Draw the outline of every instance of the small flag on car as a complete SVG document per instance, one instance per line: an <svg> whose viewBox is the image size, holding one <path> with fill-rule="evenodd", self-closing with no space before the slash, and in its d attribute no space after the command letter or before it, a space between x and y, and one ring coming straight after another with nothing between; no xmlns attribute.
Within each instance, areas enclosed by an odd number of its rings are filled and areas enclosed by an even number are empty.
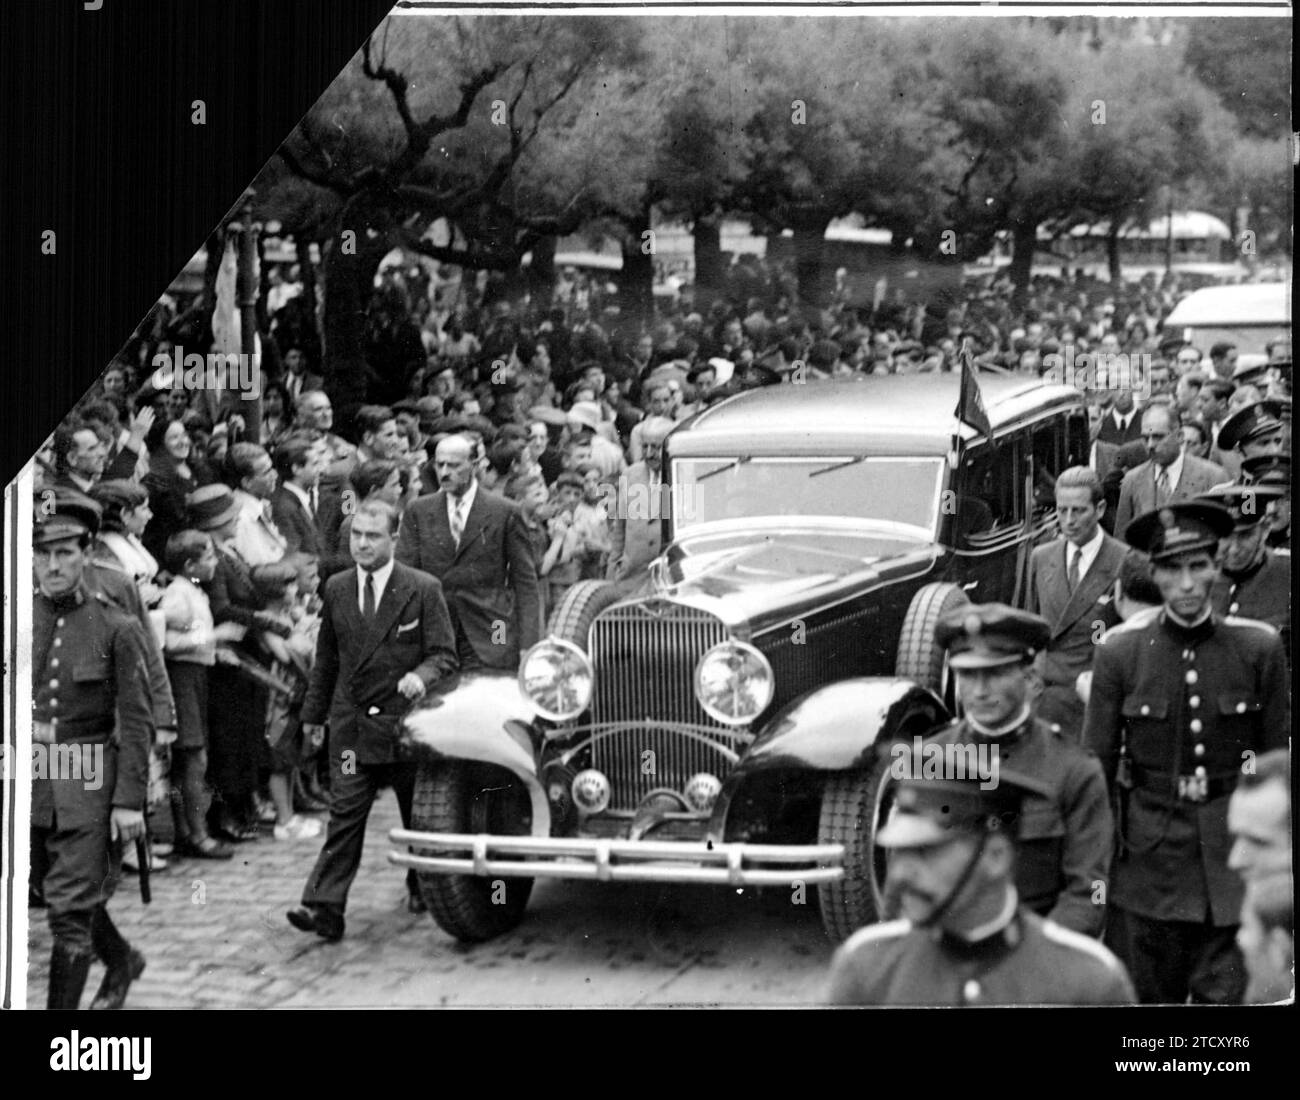
<svg viewBox="0 0 1300 1100"><path fill-rule="evenodd" d="M982 435L991 435L991 424L982 397L978 381L977 369L969 350L964 349L961 358L961 384L958 403L955 412L958 421L969 425Z"/></svg>

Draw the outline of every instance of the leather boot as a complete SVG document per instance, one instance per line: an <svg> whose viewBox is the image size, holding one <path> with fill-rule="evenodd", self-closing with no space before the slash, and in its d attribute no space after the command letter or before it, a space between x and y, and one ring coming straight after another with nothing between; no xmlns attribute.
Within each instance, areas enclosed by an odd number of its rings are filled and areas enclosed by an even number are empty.
<svg viewBox="0 0 1300 1100"><path fill-rule="evenodd" d="M77 1010L93 957L91 952L72 950L57 943L51 952L47 1010Z"/></svg>
<svg viewBox="0 0 1300 1100"><path fill-rule="evenodd" d="M105 964L106 972L100 987L90 1006L92 1010L120 1009L124 1003L131 983L140 976L145 967L145 957L130 946L113 924L102 904L95 910L91 927L92 941L96 953Z"/></svg>

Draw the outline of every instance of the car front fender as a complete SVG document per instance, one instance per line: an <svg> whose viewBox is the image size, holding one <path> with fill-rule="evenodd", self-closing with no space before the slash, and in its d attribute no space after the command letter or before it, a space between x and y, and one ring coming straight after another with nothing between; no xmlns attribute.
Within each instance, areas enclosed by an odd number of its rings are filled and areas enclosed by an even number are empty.
<svg viewBox="0 0 1300 1100"><path fill-rule="evenodd" d="M878 744L906 732L923 734L951 719L939 696L909 680L892 677L861 677L826 685L795 699L767 723L731 776L735 780L769 769L837 771L866 767L872 760Z"/></svg>
<svg viewBox="0 0 1300 1100"><path fill-rule="evenodd" d="M502 767L518 777L530 794L533 836L550 836L551 820L549 803L537 769L537 758L529 731L531 717L521 697L515 675L506 672L482 671L461 674L431 693L403 718L403 740L418 760L470 760Z"/></svg>

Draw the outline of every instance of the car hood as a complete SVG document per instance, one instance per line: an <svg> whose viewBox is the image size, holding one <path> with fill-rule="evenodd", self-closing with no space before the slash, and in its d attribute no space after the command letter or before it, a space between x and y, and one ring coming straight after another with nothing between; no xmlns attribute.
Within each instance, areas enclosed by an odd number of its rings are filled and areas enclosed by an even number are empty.
<svg viewBox="0 0 1300 1100"><path fill-rule="evenodd" d="M742 637L849 595L929 570L939 551L933 543L898 525L845 528L804 527L774 531L718 531L675 542L653 568L645 594L693 606L717 616Z"/></svg>

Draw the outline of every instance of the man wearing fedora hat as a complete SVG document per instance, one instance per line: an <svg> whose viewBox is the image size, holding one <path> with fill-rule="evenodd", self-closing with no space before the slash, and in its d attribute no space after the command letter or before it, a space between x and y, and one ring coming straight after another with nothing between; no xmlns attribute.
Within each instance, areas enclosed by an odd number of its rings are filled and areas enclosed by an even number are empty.
<svg viewBox="0 0 1300 1100"><path fill-rule="evenodd" d="M145 645L141 627L106 596L86 584L90 545L99 525L99 508L88 499L55 496L52 503L39 506L34 520L32 653L34 746L45 746L52 764L43 775L33 774L31 816L33 879L43 894L53 939L47 1008L77 1009L93 956L98 956L108 969L91 1008L120 1008L129 987L145 968L145 958L127 943L109 918L106 905L117 884L123 845L142 837L153 724L148 687L144 677ZM54 761L75 762L90 761L90 766L70 766L70 775L54 767Z"/></svg>
<svg viewBox="0 0 1300 1100"><path fill-rule="evenodd" d="M1026 801L1049 793L1028 776L1003 768L995 785L982 782L977 776L924 778L919 767L899 782L892 818L878 834L877 843L889 852L886 893L898 902L904 918L861 928L838 949L832 962L828 1000L834 1005L971 1006L1053 1004L1122 1004L1134 1001L1132 986L1118 959L1094 940L1039 917L1021 904L1016 887L1017 832L1023 827Z"/></svg>
<svg viewBox="0 0 1300 1100"><path fill-rule="evenodd" d="M1227 806L1242 773L1260 753L1287 745L1290 723L1286 662L1279 633L1264 623L1216 615L1211 604L1219 543L1234 529L1231 514L1217 503L1187 500L1143 514L1129 526L1129 541L1151 558L1153 578L1164 600L1160 612L1111 629L1098 644L1085 720L1085 744L1096 752L1118 804L1119 849L1112 867L1107 938L1130 969L1143 1003L1240 1003L1245 972L1235 938L1242 902L1242 882L1228 865Z"/></svg>

